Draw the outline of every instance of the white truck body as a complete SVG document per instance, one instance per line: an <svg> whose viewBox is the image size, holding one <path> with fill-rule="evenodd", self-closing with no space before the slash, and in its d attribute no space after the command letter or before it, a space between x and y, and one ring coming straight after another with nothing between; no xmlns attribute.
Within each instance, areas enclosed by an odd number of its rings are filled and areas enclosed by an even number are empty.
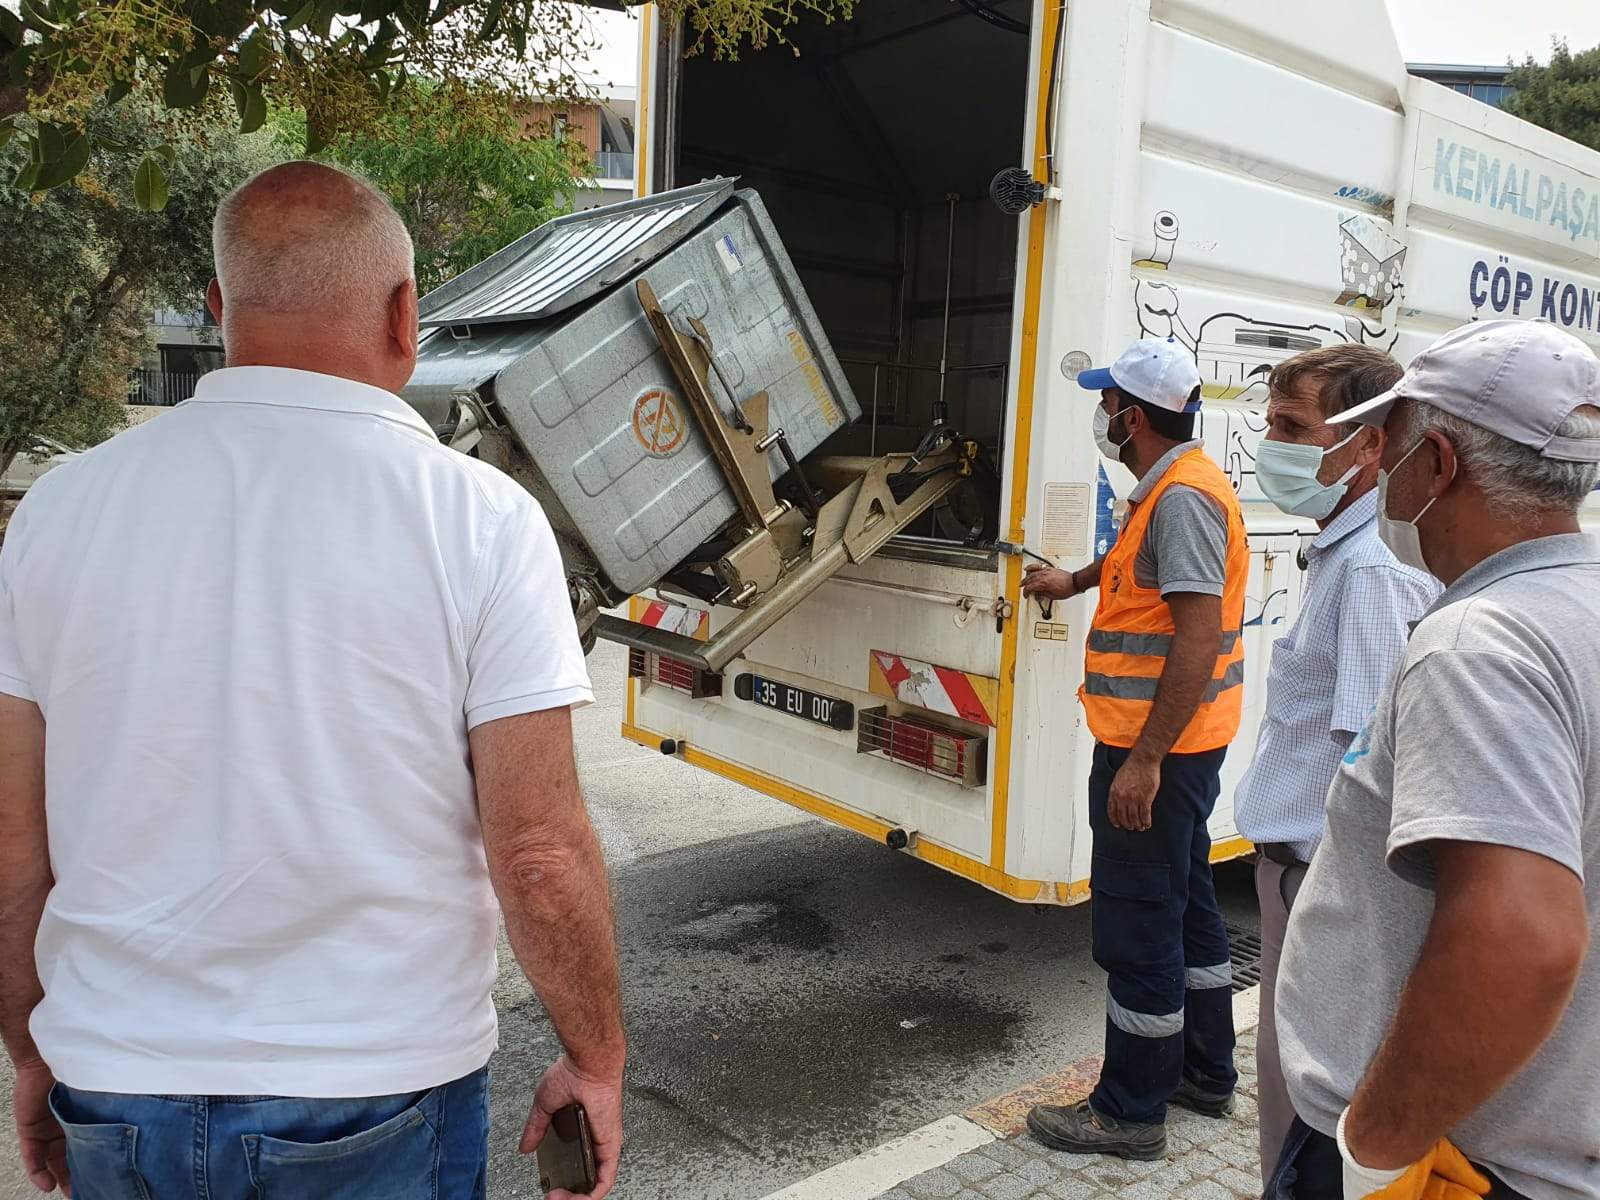
<svg viewBox="0 0 1600 1200"><path fill-rule="evenodd" d="M1600 346L1600 155L1406 72L1382 0L1317 7L1266 0L1021 0L996 6L1028 25L1026 89L1017 75L1023 143L995 148L996 166L1023 164L1060 192L1015 220L1016 256L1001 425L1000 535L1078 566L1106 544L1112 507L1133 480L1101 459L1088 432L1096 396L1075 385L1072 368L1107 361L1134 336L1176 336L1194 351L1205 383L1204 439L1239 489L1251 543L1244 723L1228 759L1211 830L1218 859L1249 851L1234 829L1232 792L1252 756L1272 642L1295 620L1303 582L1296 551L1312 527L1278 513L1256 489L1252 469L1271 365L1305 348L1354 338L1408 359L1449 327L1480 317L1545 317ZM1021 560L917 543L849 569L787 615L730 669L872 710L942 722L979 740L987 761L975 787L858 748L859 730L837 730L737 697L732 687L704 699L648 679L630 678L625 736L652 747L670 740L686 760L879 840L904 830L904 851L1025 903L1074 903L1087 897L1090 862L1087 786L1092 743L1077 696L1093 598L1056 605L1050 619L1020 597ZM652 5L644 10L638 120L640 191L687 183L674 158L698 133L675 99L683 63ZM656 606L651 616L693 631L700 619ZM719 628L733 610L715 609L708 624Z"/></svg>

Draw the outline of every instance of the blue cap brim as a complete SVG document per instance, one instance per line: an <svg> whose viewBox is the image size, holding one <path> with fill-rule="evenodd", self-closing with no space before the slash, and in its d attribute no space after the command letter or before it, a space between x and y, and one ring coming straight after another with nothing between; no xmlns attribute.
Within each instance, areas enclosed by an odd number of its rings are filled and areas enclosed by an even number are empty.
<svg viewBox="0 0 1600 1200"><path fill-rule="evenodd" d="M1077 377L1078 384L1084 389L1096 391L1103 391L1118 386L1109 367L1082 371Z"/></svg>

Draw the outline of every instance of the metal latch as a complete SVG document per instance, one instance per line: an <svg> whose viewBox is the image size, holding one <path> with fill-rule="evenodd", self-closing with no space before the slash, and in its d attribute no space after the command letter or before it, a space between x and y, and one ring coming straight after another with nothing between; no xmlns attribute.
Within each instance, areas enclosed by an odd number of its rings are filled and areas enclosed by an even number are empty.
<svg viewBox="0 0 1600 1200"><path fill-rule="evenodd" d="M454 394L458 412L456 427L448 443L448 447L467 454L481 442L485 431L496 427L498 423L492 418L476 393L472 392L459 392Z"/></svg>

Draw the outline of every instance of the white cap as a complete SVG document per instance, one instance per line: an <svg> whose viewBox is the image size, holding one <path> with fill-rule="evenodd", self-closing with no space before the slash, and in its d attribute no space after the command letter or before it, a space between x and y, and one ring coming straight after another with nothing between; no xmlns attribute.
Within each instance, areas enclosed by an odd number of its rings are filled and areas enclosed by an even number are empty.
<svg viewBox="0 0 1600 1200"><path fill-rule="evenodd" d="M1417 357L1393 388L1369 401L1328 419L1329 424L1353 422L1382 426L1396 400L1407 399L1428 403L1444 412L1540 452L1546 458L1582 462L1600 462L1600 439L1557 438L1556 431L1579 406L1600 406L1600 360L1586 344L1547 321L1497 320L1464 325L1440 338Z"/></svg>
<svg viewBox="0 0 1600 1200"><path fill-rule="evenodd" d="M1191 353L1174 339L1142 339L1129 346L1110 368L1088 369L1077 376L1079 386L1099 392L1114 387L1143 402L1177 413L1197 412L1200 406L1196 390L1201 386L1201 377Z"/></svg>

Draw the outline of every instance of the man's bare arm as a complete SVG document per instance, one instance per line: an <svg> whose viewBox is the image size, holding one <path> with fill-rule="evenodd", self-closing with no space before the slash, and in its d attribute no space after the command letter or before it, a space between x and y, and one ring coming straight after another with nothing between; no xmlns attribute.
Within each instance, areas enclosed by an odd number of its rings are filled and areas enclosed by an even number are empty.
<svg viewBox="0 0 1600 1200"><path fill-rule="evenodd" d="M573 752L570 711L565 708L490 721L471 731L471 746L482 826L492 881L502 906L513 951L546 1008L567 1051L581 1069L603 1072L619 1069L625 1056L612 908L604 862L580 792Z"/></svg>
<svg viewBox="0 0 1600 1200"><path fill-rule="evenodd" d="M1411 1165L1504 1086L1529 1061L1558 1025L1573 993L1588 948L1589 936L1582 883L1569 869L1541 855L1498 845L1457 842L1430 843L1436 875L1436 906L1422 952L1402 994L1394 1022L1357 1091L1346 1120L1346 1139L1351 1156L1364 1167L1393 1169Z"/></svg>
<svg viewBox="0 0 1600 1200"><path fill-rule="evenodd" d="M1024 570L1022 591L1025 596L1038 595L1050 600L1067 599L1099 586L1105 560L1104 555L1089 564L1070 572L1036 563L1028 564Z"/></svg>
<svg viewBox="0 0 1600 1200"><path fill-rule="evenodd" d="M502 908L513 952L549 1014L567 1056L549 1069L538 1089L522 1141L523 1152L532 1151L543 1138L555 1111L573 1102L586 1108L595 1143L598 1185L589 1195L599 1200L614 1186L622 1141L621 1096L626 1051L612 909L604 861L582 798L574 758L570 710L564 708L488 721L471 731L470 739L480 814L491 878Z"/></svg>
<svg viewBox="0 0 1600 1200"><path fill-rule="evenodd" d="M13 1110L22 1166L38 1190L70 1189L64 1136L47 1103L55 1080L29 1033L30 1016L44 996L35 960L35 944L42 913L53 882L48 853L44 779L45 725L39 708L31 702L0 693L0 1037L15 1066Z"/></svg>
<svg viewBox="0 0 1600 1200"><path fill-rule="evenodd" d="M34 703L0 694L0 1035L13 1062L22 1065L37 1063L40 1056L28 1030L29 1017L43 996L35 961L35 941L43 909L52 884L46 832L44 785L44 721Z"/></svg>

